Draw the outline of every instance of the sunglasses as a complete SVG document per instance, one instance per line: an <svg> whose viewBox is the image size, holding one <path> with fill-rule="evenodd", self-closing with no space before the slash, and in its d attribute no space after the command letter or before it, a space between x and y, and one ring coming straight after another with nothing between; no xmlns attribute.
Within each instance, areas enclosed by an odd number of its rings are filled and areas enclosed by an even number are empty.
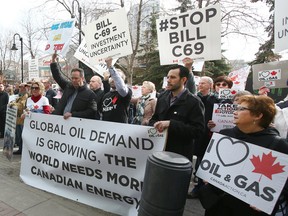
<svg viewBox="0 0 288 216"><path fill-rule="evenodd" d="M39 90L41 88L37 87L31 87L31 90Z"/></svg>
<svg viewBox="0 0 288 216"><path fill-rule="evenodd" d="M226 83L217 83L215 84L217 87L221 86L225 87L229 85Z"/></svg>
<svg viewBox="0 0 288 216"><path fill-rule="evenodd" d="M248 110L252 110L252 109L238 105L236 108L236 111L243 111Z"/></svg>

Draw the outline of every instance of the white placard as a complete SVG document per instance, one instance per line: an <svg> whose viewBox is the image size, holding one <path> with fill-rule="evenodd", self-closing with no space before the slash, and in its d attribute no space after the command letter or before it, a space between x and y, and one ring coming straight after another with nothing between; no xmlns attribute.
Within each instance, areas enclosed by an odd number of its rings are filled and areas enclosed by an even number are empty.
<svg viewBox="0 0 288 216"><path fill-rule="evenodd" d="M33 80L32 79L38 80L39 78L39 67L38 58L34 58L36 59L30 59L28 63L29 65L29 80Z"/></svg>
<svg viewBox="0 0 288 216"><path fill-rule="evenodd" d="M235 126L233 123L234 118L233 114L236 109L237 105L233 104L223 103L215 103L213 108L212 121L217 125L213 128L211 128L211 131L214 132L218 132L223 129L229 128L233 128Z"/></svg>
<svg viewBox="0 0 288 216"><path fill-rule="evenodd" d="M279 152L268 149L216 133L214 133L208 146L205 154L196 174L199 177L213 185L243 201L255 207L270 215L284 186L288 176L288 164L287 155Z"/></svg>
<svg viewBox="0 0 288 216"><path fill-rule="evenodd" d="M233 98L238 91L239 90L231 89L225 89L221 88L223 89L219 89L219 93L218 98L221 99L229 99L229 100L233 99Z"/></svg>
<svg viewBox="0 0 288 216"><path fill-rule="evenodd" d="M251 68L251 66L248 66L241 68L237 70L233 71L228 74L228 76L233 82L232 90L233 89L242 91L245 90L247 78L250 72Z"/></svg>
<svg viewBox="0 0 288 216"><path fill-rule="evenodd" d="M88 205L121 215L135 216L139 206L147 158L152 153L156 151L162 151L164 147L166 132L162 133L158 133L156 129L152 127L93 120L77 118L72 117L67 120L63 120L63 116L49 115L45 114L31 113L31 118L26 118L24 123L23 140L23 149L20 176L25 183L35 187Z"/></svg>
<svg viewBox="0 0 288 216"><path fill-rule="evenodd" d="M288 27L288 19L287 6L288 8L287 0L275 0L275 15L274 19L275 27L274 37L275 45L275 52L280 52L288 49L288 33L287 35Z"/></svg>
<svg viewBox="0 0 288 216"><path fill-rule="evenodd" d="M17 115L18 109L17 111L17 106L7 107L7 108L5 126L4 139L3 154L8 158L6 159L11 160L12 158L14 145L15 143L15 138Z"/></svg>
<svg viewBox="0 0 288 216"><path fill-rule="evenodd" d="M49 35L48 42L45 48L45 52L46 52L50 54L56 53L54 52L57 51L57 54L61 54L61 55L65 56L69 49L69 45L71 40L73 31L75 24L75 19L70 19L70 20L58 22L52 24Z"/></svg>
<svg viewBox="0 0 288 216"><path fill-rule="evenodd" d="M157 26L157 31L160 59L160 64L163 65L173 64L181 62L186 56L195 59L214 60L221 59L221 26L220 5L216 4L205 8L191 11L167 17L162 17L156 20Z"/></svg>
<svg viewBox="0 0 288 216"><path fill-rule="evenodd" d="M100 63L96 65L94 65L90 64L89 59L89 54L87 48L87 46L85 38L84 38L75 53L74 56L76 58L92 69L92 70L96 72L101 76L103 77L103 73L108 70L105 62ZM112 62L112 66L113 65L117 62L118 58L113 58Z"/></svg>
<svg viewBox="0 0 288 216"><path fill-rule="evenodd" d="M90 64L94 65L98 64L108 57L117 58L131 54L132 54L132 48L131 39L129 31L129 27L126 12L124 7L118 10L98 19L98 20L91 23L87 25L83 28L85 33L85 37L89 54L89 58Z"/></svg>

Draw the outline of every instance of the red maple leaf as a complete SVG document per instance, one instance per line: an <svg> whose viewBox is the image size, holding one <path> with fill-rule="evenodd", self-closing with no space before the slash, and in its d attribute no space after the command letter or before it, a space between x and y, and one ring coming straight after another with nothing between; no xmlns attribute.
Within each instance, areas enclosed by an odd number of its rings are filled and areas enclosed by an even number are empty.
<svg viewBox="0 0 288 216"><path fill-rule="evenodd" d="M265 175L267 177L272 180L272 175L275 174L284 172L283 168L285 167L284 165L280 165L279 162L275 164L274 163L277 158L272 156L272 152L271 152L268 154L263 153L262 160L261 160L259 156L254 156L254 154L252 159L250 159L255 168L252 172L258 173L261 174ZM260 182L262 175L261 176L259 180Z"/></svg>
<svg viewBox="0 0 288 216"><path fill-rule="evenodd" d="M273 76L277 74L277 72L276 71L272 71L271 74L272 76L273 74Z"/></svg>
<svg viewBox="0 0 288 216"><path fill-rule="evenodd" d="M34 105L34 109L38 110L37 109L40 107L38 105Z"/></svg>
<svg viewBox="0 0 288 216"><path fill-rule="evenodd" d="M117 102L118 98L119 97L115 96L112 101L113 105L114 104Z"/></svg>
<svg viewBox="0 0 288 216"><path fill-rule="evenodd" d="M231 92L232 96L233 95L237 93L237 91L233 90Z"/></svg>

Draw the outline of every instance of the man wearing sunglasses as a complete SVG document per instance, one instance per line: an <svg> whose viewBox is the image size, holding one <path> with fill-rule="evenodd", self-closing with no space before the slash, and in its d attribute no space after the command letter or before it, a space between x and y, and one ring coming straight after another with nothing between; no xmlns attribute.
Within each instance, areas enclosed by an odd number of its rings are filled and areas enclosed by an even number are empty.
<svg viewBox="0 0 288 216"><path fill-rule="evenodd" d="M71 70L71 81L69 81L62 76L58 67L57 60L57 55L55 52L52 56L52 62L50 65L51 72L54 79L61 88L63 90L63 94L56 108L52 113L58 115L63 115L65 120L70 117L74 117L95 119L97 108L96 96L93 91L89 89L87 85L84 81L84 71L80 68L75 68Z"/></svg>

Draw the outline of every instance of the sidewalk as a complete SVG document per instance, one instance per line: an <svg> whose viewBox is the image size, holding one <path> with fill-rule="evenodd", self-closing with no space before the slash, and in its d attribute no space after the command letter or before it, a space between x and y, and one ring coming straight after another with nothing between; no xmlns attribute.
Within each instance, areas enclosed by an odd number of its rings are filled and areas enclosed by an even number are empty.
<svg viewBox="0 0 288 216"><path fill-rule="evenodd" d="M102 216L112 216L117 214L109 213L96 208L67 199L32 187L27 185L22 182L19 176L20 172L21 156L17 155L14 155L11 163L2 155L3 143L3 139L0 139L0 212L0 216L22 216L26 215L31 216L48 216L52 215L71 216L89 216L93 215ZM204 211L198 199L191 200L187 199L185 209L183 216L204 216Z"/></svg>

